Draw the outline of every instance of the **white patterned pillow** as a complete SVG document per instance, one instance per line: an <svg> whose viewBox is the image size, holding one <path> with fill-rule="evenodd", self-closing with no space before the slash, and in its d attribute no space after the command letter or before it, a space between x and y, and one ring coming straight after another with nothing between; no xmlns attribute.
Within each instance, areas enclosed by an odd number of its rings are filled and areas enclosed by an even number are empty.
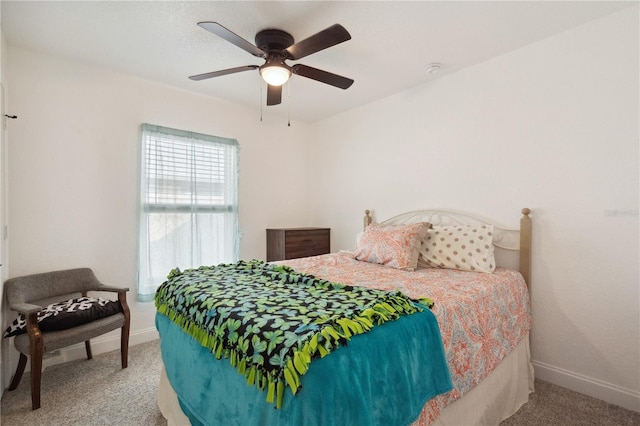
<svg viewBox="0 0 640 426"><path fill-rule="evenodd" d="M420 242L424 239L431 224L427 222L421 222L419 223L404 225L379 225L375 224L368 226L360 239L354 256L357 260L380 264L398 269L411 271L416 268L419 254Z"/></svg>
<svg viewBox="0 0 640 426"><path fill-rule="evenodd" d="M422 242L420 246L420 263L432 267L492 273L495 269L494 247L492 243L493 231L493 225L453 225L447 226L433 227Z"/></svg>

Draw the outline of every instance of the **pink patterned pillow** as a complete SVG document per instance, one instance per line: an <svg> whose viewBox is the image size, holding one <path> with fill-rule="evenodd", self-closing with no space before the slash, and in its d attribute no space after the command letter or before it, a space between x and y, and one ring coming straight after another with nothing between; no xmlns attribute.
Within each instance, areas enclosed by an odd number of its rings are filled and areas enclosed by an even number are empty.
<svg viewBox="0 0 640 426"><path fill-rule="evenodd" d="M411 271L416 268L419 254L420 243L424 239L431 224L427 222L421 222L419 223L404 225L386 225L386 226L374 224L367 227L359 242L355 255L355 259L357 260L380 264L398 269Z"/></svg>

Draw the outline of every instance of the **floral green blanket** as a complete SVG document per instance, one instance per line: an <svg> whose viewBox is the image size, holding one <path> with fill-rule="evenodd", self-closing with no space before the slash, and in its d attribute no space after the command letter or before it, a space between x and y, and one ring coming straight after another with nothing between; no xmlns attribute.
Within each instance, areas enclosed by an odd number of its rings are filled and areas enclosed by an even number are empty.
<svg viewBox="0 0 640 426"><path fill-rule="evenodd" d="M287 266L270 264L254 260L181 271L177 269L171 271L166 282L159 287L155 296L155 302L158 312L165 315L212 352L218 359L225 357L246 379L247 383L267 392L266 399L280 408L287 385L296 394L301 387L301 377L308 369L312 359L325 356L340 345L345 345L352 336L364 333L375 326L421 310L421 306L398 291L384 291L351 286L326 281L307 274L297 272ZM421 304L431 308L432 301L420 299Z"/></svg>

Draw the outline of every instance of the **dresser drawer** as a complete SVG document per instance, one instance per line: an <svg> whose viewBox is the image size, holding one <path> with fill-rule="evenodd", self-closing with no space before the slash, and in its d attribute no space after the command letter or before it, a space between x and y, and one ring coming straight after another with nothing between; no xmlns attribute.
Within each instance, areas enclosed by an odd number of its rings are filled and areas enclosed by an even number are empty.
<svg viewBox="0 0 640 426"><path fill-rule="evenodd" d="M267 229L267 261L283 260L325 254L330 252L330 228L285 228L283 229Z"/></svg>

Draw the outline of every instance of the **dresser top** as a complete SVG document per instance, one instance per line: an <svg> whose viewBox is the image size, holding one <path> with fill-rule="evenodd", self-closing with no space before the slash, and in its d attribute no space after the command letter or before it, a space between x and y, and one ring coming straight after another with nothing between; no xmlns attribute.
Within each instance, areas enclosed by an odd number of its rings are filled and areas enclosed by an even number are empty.
<svg viewBox="0 0 640 426"><path fill-rule="evenodd" d="M315 227L299 227L295 228L267 228L267 231L292 231L311 230L328 230L331 228Z"/></svg>

